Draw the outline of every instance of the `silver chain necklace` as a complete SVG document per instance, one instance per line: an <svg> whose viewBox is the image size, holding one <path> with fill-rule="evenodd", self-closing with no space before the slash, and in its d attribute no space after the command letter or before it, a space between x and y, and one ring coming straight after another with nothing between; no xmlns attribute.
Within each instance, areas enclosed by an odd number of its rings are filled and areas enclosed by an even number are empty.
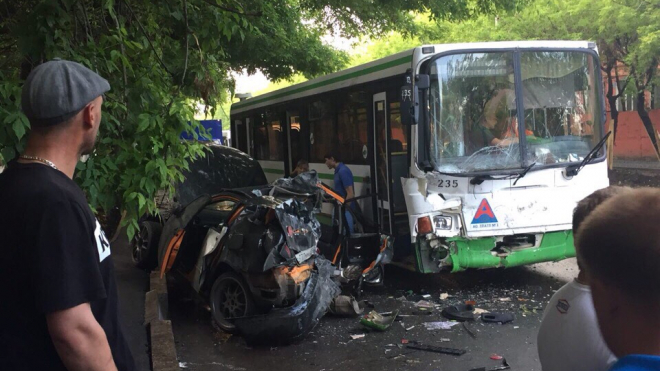
<svg viewBox="0 0 660 371"><path fill-rule="evenodd" d="M34 156L22 155L19 156L20 159L36 161L40 162L47 165L56 170L59 170L55 164L49 160Z"/></svg>

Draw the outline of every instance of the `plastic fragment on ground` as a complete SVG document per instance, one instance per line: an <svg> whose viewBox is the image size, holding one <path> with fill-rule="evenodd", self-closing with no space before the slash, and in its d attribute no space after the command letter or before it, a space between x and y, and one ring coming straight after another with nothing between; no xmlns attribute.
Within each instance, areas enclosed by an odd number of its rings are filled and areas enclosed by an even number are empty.
<svg viewBox="0 0 660 371"><path fill-rule="evenodd" d="M360 339L365 337L367 335L365 334L357 334L353 335L350 335L350 337L354 340Z"/></svg>
<svg viewBox="0 0 660 371"><path fill-rule="evenodd" d="M406 348L412 349L438 353L454 355L459 356L465 354L467 350L461 349L449 348L423 344L409 344Z"/></svg>
<svg viewBox="0 0 660 371"><path fill-rule="evenodd" d="M415 303L415 307L418 309L423 310L430 310L435 308L434 304L424 300L422 300Z"/></svg>
<svg viewBox="0 0 660 371"><path fill-rule="evenodd" d="M490 359L495 360L501 360L504 358L501 356L496 354L492 354L490 357Z"/></svg>
<svg viewBox="0 0 660 371"><path fill-rule="evenodd" d="M424 325L427 330L448 330L457 325L461 323L457 322L447 321L440 321L438 322L425 322Z"/></svg>
<svg viewBox="0 0 660 371"><path fill-rule="evenodd" d="M372 311L366 315L361 318L360 322L363 326L380 331L386 331L392 324L396 318L398 314L398 310L387 316L385 316L380 314L375 311Z"/></svg>

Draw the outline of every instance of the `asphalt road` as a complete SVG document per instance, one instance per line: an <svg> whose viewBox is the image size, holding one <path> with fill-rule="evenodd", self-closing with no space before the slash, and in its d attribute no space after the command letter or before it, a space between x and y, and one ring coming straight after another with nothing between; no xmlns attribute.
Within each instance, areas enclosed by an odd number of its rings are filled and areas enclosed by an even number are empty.
<svg viewBox="0 0 660 371"><path fill-rule="evenodd" d="M111 245L113 264L114 262L120 305L120 315L125 336L133 353L137 369L147 371L151 369L150 363L147 330L144 324L144 312L145 294L149 285L149 275L143 270L137 269L133 264L129 245L126 237L124 233Z"/></svg>
<svg viewBox="0 0 660 371"><path fill-rule="evenodd" d="M305 370L467 370L484 366L488 369L500 365L502 361L491 360L490 355L495 354L505 357L512 369L529 371L540 370L536 346L536 337L543 309L553 292L578 274L574 258L556 263L546 263L506 270L469 271L456 274L422 275L395 268L388 268L385 287L366 288L364 298L374 304L377 311L384 312L399 309L401 314L409 315L416 311L413 302L399 299L405 291L411 290L419 294L431 294L432 301L444 306L475 299L478 308L515 313L516 318L513 323L503 325L474 322L470 325L476 334L475 340L459 325L449 330L428 330L423 326L423 322L444 321L438 309L433 314L405 317L386 332L367 332L359 323L357 318L324 317L318 327L302 343L278 348L248 348L240 336L229 336L213 329L209 313L200 308L183 296L170 292L170 309L178 355L182 367L191 370L270 370L274 369ZM402 339L415 340L428 344L468 350L466 354L457 356L410 350L401 345ZM365 334L364 338L352 340L350 334ZM443 301L439 296L447 292L451 297Z"/></svg>

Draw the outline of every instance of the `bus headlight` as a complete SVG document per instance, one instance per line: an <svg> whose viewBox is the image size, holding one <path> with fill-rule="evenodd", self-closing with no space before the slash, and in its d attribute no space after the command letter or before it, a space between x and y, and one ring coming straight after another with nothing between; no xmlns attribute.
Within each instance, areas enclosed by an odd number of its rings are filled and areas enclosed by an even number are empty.
<svg viewBox="0 0 660 371"><path fill-rule="evenodd" d="M433 221L434 223L435 229L444 230L451 230L452 228L452 217L448 216L438 215L433 217Z"/></svg>

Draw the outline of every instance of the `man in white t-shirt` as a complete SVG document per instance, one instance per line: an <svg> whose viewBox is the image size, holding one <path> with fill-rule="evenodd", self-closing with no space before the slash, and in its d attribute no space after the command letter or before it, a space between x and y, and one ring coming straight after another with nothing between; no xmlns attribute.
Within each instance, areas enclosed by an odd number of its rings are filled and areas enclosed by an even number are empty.
<svg viewBox="0 0 660 371"><path fill-rule="evenodd" d="M617 358L610 352L603 339L598 326L590 289L586 284L584 273L581 268L578 277L565 285L556 292L550 300L544 312L542 321L538 336L538 352L543 371L607 371ZM574 236L580 225L590 213L606 200L613 196L629 190L629 188L613 186L596 191L578 203L573 215L573 230Z"/></svg>

